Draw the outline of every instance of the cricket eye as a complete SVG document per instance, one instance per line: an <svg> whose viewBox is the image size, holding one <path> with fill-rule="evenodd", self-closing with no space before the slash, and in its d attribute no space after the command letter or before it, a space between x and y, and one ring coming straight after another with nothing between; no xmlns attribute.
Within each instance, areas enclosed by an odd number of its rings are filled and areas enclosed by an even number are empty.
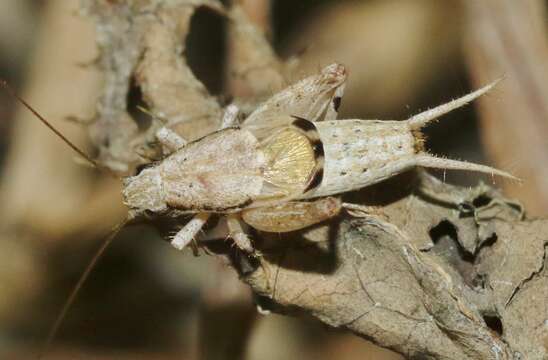
<svg viewBox="0 0 548 360"><path fill-rule="evenodd" d="M145 209L144 212L145 216L147 216L147 217L151 218L155 216L155 212L149 209Z"/></svg>

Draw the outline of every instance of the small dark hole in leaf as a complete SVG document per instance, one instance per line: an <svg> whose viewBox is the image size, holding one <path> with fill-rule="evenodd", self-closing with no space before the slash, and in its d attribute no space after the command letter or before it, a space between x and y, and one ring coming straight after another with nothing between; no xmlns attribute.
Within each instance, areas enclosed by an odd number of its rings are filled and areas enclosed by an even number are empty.
<svg viewBox="0 0 548 360"><path fill-rule="evenodd" d="M458 237L457 228L448 220L442 220L439 224L431 228L429 232L429 235L434 244L437 246L441 244L442 247L448 244L439 241L446 237L450 238L455 248L458 253L459 258L464 262L473 263L474 259L474 255L466 251L465 250L458 241Z"/></svg>
<svg viewBox="0 0 548 360"><path fill-rule="evenodd" d="M462 217L467 216L471 216L474 210L474 206L471 204L467 202L463 202L458 205L461 214L458 216Z"/></svg>
<svg viewBox="0 0 548 360"><path fill-rule="evenodd" d="M150 127L152 120L149 115L140 110L139 107L147 109L148 107L144 101L142 92L140 87L136 82L135 78L132 78L129 85L129 89L127 97L127 110L130 115L137 125L140 131L144 131Z"/></svg>
<svg viewBox="0 0 548 360"><path fill-rule="evenodd" d="M486 324L489 328L495 332L500 336L502 336L503 332L503 326L502 322L498 316L492 315L484 315L483 318Z"/></svg>
<svg viewBox="0 0 548 360"><path fill-rule="evenodd" d="M492 200L493 199L488 196L484 195L478 195L472 202L472 204L477 208L481 207L486 206L491 203Z"/></svg>
<svg viewBox="0 0 548 360"><path fill-rule="evenodd" d="M484 241L482 243L480 248L489 247L493 246L496 242L498 239L498 237L496 233L493 233L491 236Z"/></svg>
<svg viewBox="0 0 548 360"><path fill-rule="evenodd" d="M443 236L448 236L455 241L458 237L457 232L455 226L451 222L447 220L443 220L437 225L431 228L429 232L429 236L434 243L437 243Z"/></svg>

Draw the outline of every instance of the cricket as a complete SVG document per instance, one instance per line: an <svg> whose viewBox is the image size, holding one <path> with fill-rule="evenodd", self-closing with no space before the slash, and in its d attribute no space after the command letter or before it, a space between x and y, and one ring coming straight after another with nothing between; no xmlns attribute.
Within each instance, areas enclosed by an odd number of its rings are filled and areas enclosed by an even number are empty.
<svg viewBox="0 0 548 360"><path fill-rule="evenodd" d="M168 153L163 160L124 180L124 200L129 209L129 219L160 216L178 217L189 214L196 214L169 242L180 251L193 240L212 213L226 214L229 234L242 251L253 252L252 242L242 229L242 221L260 231L275 232L288 232L304 228L337 215L346 206L332 196L372 185L417 166L445 169L476 171L513 178L510 174L487 166L436 157L424 151L421 128L440 116L473 100L490 90L495 82L467 95L402 121L363 120L353 119L336 120L337 113L342 97L347 74L343 65L333 64L326 67L317 75L304 79L269 99L240 124L236 124L237 114L233 107L228 109L220 130L189 144L177 134L165 128L158 130L157 137Z"/></svg>
<svg viewBox="0 0 548 360"><path fill-rule="evenodd" d="M337 119L347 77L347 71L343 65L335 63L273 95L241 121L237 104L226 106L219 130L189 143L181 135L164 126L155 133L164 155L161 160L147 164L134 175L123 178L123 200L128 209L128 217L107 239L84 273L67 301L50 334L48 342L52 340L77 293L100 255L124 225L136 219L150 221L165 217L180 219L183 226L169 241L176 250L183 250L192 242L213 214L225 215L229 236L241 251L251 256L260 256L246 230L246 225L259 231L281 233L302 229L340 215L345 209L352 210L361 205L344 203L335 196L370 186L416 167L471 171L485 173L515 179L511 174L488 166L434 156L425 150L422 128L441 116L470 102L491 90L497 82L492 83L461 97L401 121L389 120ZM46 119L10 89L4 80L1 84L41 121L81 156L99 169L103 168L49 124Z"/></svg>

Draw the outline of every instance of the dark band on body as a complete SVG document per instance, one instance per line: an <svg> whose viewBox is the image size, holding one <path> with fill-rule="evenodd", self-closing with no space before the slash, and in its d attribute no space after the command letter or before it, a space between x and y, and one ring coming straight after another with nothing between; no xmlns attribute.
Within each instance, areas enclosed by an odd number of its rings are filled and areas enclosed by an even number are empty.
<svg viewBox="0 0 548 360"><path fill-rule="evenodd" d="M305 193L314 189L320 186L322 182L324 174L323 166L316 171L315 172L311 180L303 192L304 193Z"/></svg>
<svg viewBox="0 0 548 360"><path fill-rule="evenodd" d="M254 202L250 198L238 204L225 207L215 207L206 205L191 207L187 207L179 206L171 204L167 204L170 209L177 210L187 213L196 213L200 212L215 213L224 213L230 211L238 210L243 209L249 206Z"/></svg>
<svg viewBox="0 0 548 360"><path fill-rule="evenodd" d="M295 119L292 123L292 125L298 128L304 132L307 133L312 131L317 133L317 130L315 126L311 121L301 117L293 115L292 117Z"/></svg>
<svg viewBox="0 0 548 360"><path fill-rule="evenodd" d="M324 173L323 169L325 152L323 144L321 140L317 129L313 122L298 116L292 116L296 119L291 124L303 132L308 137L314 153L316 164L314 172L304 192L307 192L320 186L323 179Z"/></svg>

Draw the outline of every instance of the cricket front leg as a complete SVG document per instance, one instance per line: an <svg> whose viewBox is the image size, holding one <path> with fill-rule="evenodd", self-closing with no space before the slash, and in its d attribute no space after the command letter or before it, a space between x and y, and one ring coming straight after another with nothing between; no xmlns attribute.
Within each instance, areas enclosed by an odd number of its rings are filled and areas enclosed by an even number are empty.
<svg viewBox="0 0 548 360"><path fill-rule="evenodd" d="M210 213L198 213L172 238L170 242L172 246L179 250L184 249L195 237L205 224L210 216Z"/></svg>
<svg viewBox="0 0 548 360"><path fill-rule="evenodd" d="M305 202L293 201L275 206L258 208L242 211L242 218L245 222L256 229L267 232L288 232L302 229L318 223L338 215L343 205L339 199L331 197L327 197L309 202Z"/></svg>
<svg viewBox="0 0 548 360"><path fill-rule="evenodd" d="M239 107L233 104L227 106L225 110L222 118L221 125L220 129L225 129L231 127L237 126L238 125L238 121Z"/></svg>
<svg viewBox="0 0 548 360"><path fill-rule="evenodd" d="M187 141L174 131L166 127L162 127L154 134L158 140L163 146L166 156L180 149L185 145L186 145Z"/></svg>

